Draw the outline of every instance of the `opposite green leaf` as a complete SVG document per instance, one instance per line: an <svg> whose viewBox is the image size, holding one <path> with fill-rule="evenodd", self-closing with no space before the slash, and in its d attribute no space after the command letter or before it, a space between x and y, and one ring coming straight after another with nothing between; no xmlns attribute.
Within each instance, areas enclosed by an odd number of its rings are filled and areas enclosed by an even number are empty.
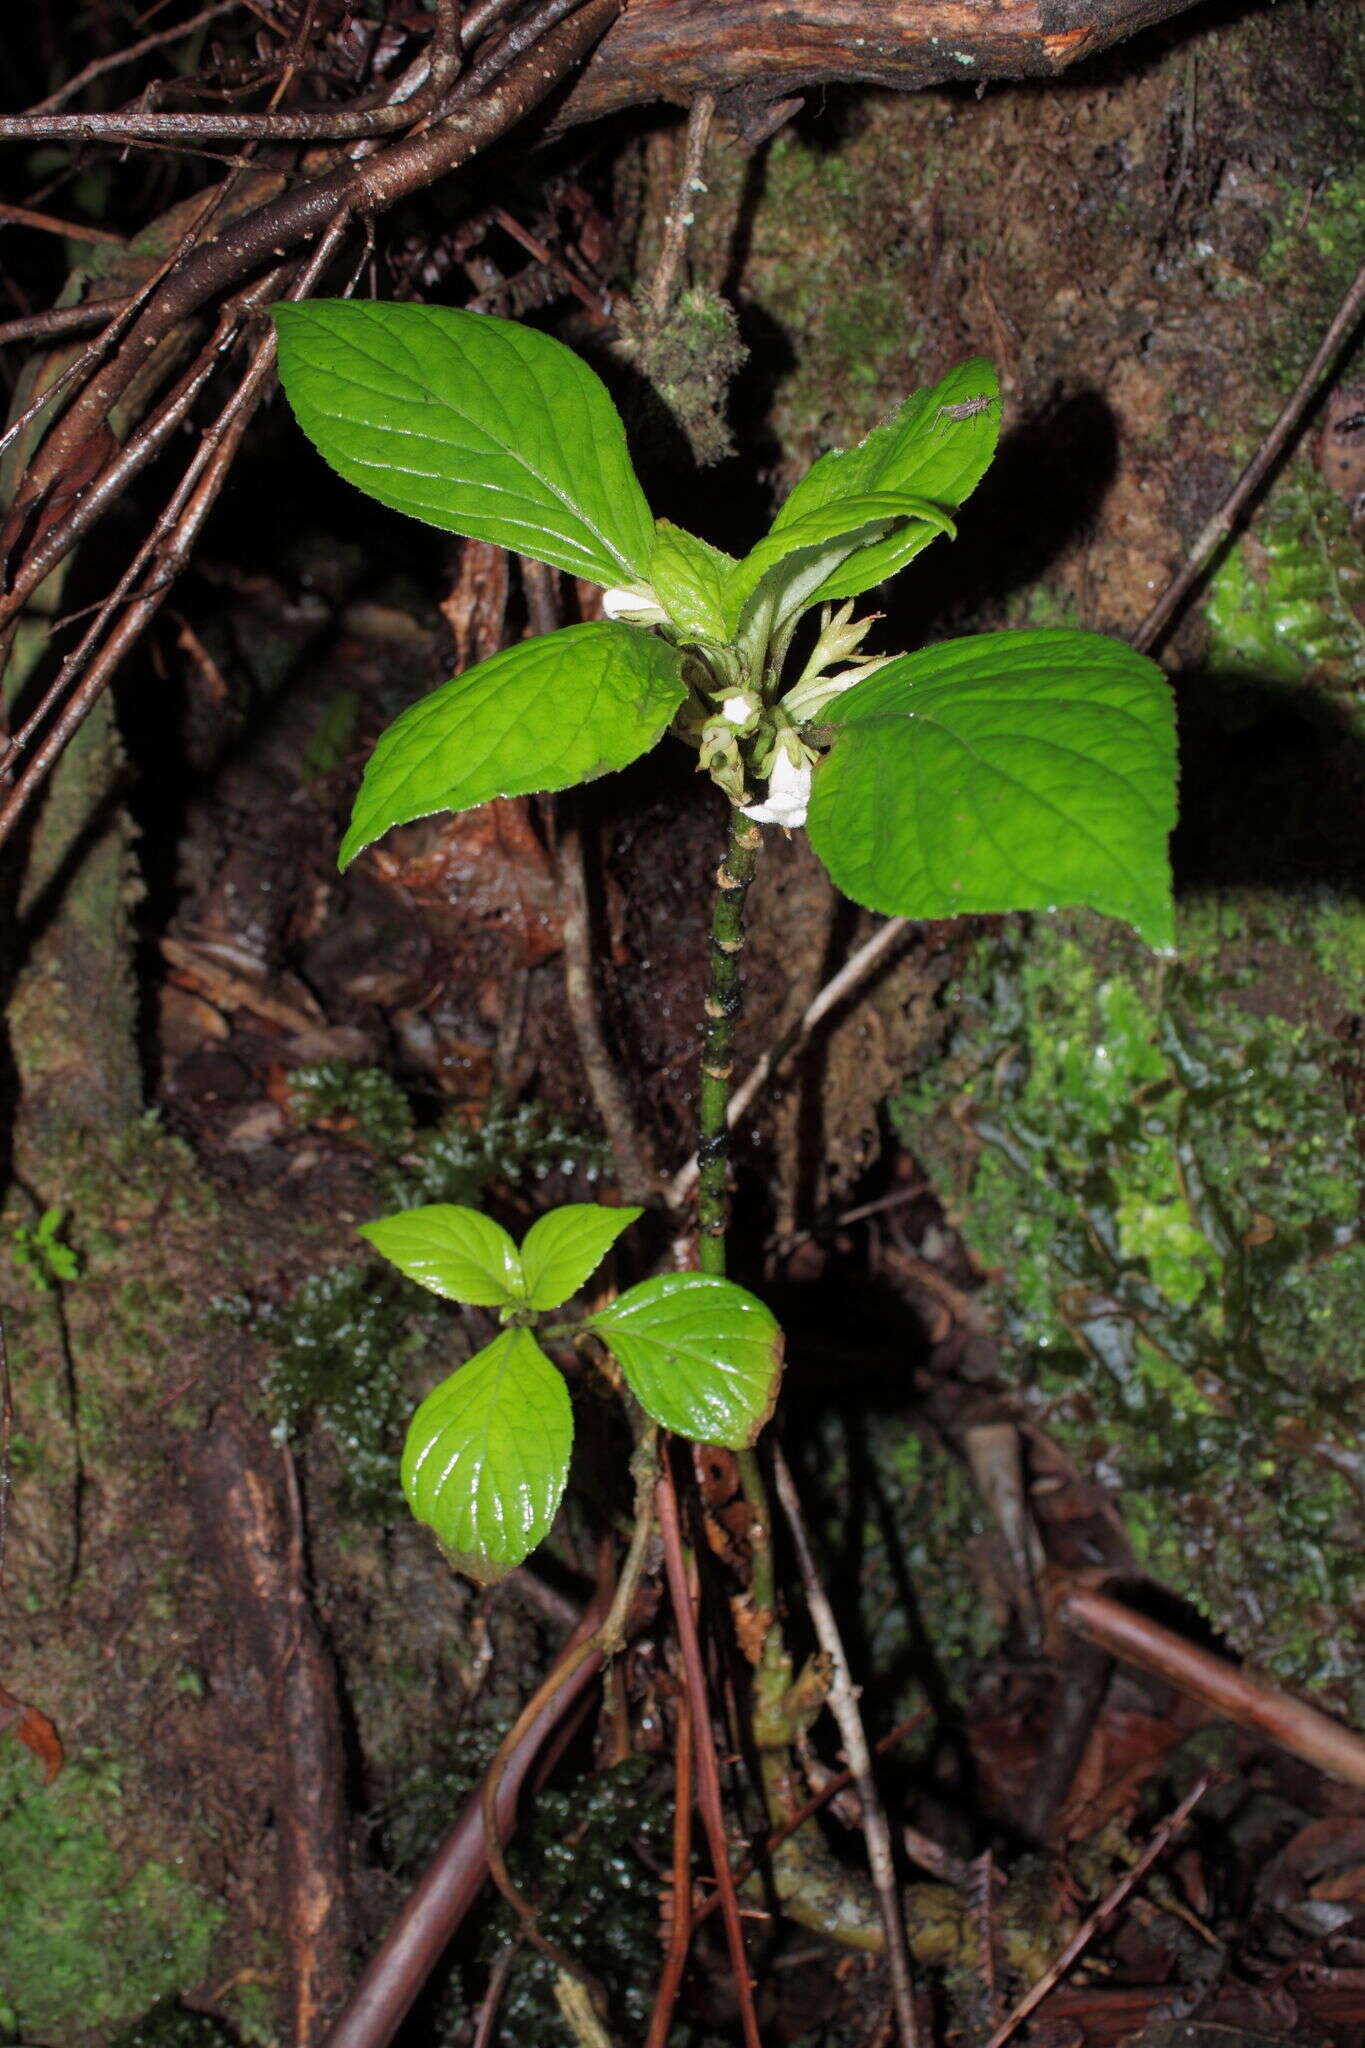
<svg viewBox="0 0 1365 2048"><path fill-rule="evenodd" d="M533 1223L520 1248L528 1304L543 1312L559 1307L582 1286L604 1257L618 1236L644 1212L640 1207L609 1208L595 1204L571 1204L558 1207Z"/></svg>
<svg viewBox="0 0 1365 2048"><path fill-rule="evenodd" d="M979 483L993 456L999 430L999 385L993 366L981 357L959 365L936 385L912 394L890 421L874 430L854 448L824 455L790 493L773 524L777 532L834 500L876 492L911 492L940 506L959 507ZM935 537L934 532L913 528L896 531L852 556L812 593L809 602L833 602L860 594L894 574Z"/></svg>
<svg viewBox="0 0 1365 2048"><path fill-rule="evenodd" d="M401 1468L403 1490L415 1517L433 1529L457 1568L484 1583L493 1583L522 1561L549 1531L566 1484L573 1439L572 1409L563 1379L525 1328L508 1329L441 1384L420 1404L407 1433Z"/></svg>
<svg viewBox="0 0 1365 2048"><path fill-rule="evenodd" d="M734 565L734 558L667 521L660 520L647 578L674 624L686 638L723 642L730 636L724 610L724 595L727 578Z"/></svg>
<svg viewBox="0 0 1365 2048"><path fill-rule="evenodd" d="M343 868L367 845L392 827L442 810L463 811L500 796L562 789L628 764L658 741L685 694L678 651L637 626L601 621L567 628L508 648L439 688L404 713L381 737L368 765L338 860Z"/></svg>
<svg viewBox="0 0 1365 2048"><path fill-rule="evenodd" d="M1175 736L1171 693L1156 665L1114 641L1089 632L1057 631L989 633L898 658L833 701L823 715L841 729L832 752L816 770L808 820L811 841L839 888L868 908L917 918L1085 905L1128 922L1157 950L1173 946L1173 913L1167 840L1175 818Z"/></svg>
<svg viewBox="0 0 1365 2048"><path fill-rule="evenodd" d="M622 423L600 379L558 341L518 323L448 308L338 301L275 307L281 381L300 425L333 469L382 503L444 529L514 549L594 582L611 585L644 577L653 541L653 521L630 462Z"/></svg>
<svg viewBox="0 0 1365 2048"><path fill-rule="evenodd" d="M410 1278L444 1298L478 1306L524 1305L526 1296L521 1257L506 1230L478 1211L457 1205L437 1204L402 1211L360 1227L359 1233Z"/></svg>
<svg viewBox="0 0 1365 2048"><path fill-rule="evenodd" d="M777 582L781 592L780 617L814 600L811 594L841 561L910 521L927 529L919 544L924 545L938 532L955 534L953 522L939 507L921 498L896 491L837 498L779 527L775 526L731 572L725 590L726 617L736 625L745 607L759 589Z"/></svg>
<svg viewBox="0 0 1365 2048"><path fill-rule="evenodd" d="M737 1449L754 1443L776 1400L783 1359L783 1335L767 1307L749 1292L720 1277L695 1273L672 1273L654 1277L627 1291L613 1304L589 1319L587 1325L604 1338L641 1405L660 1424L695 1440Z"/></svg>

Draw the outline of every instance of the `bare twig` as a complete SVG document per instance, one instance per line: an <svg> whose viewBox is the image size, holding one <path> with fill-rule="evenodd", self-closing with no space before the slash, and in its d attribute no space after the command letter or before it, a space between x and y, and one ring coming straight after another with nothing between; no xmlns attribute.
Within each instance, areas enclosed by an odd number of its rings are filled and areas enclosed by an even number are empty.
<svg viewBox="0 0 1365 2048"><path fill-rule="evenodd" d="M53 112L101 75L141 58L158 48L184 38L209 22L241 4L241 0L215 0L213 4L186 20L90 62L47 98L34 104L27 112L35 117Z"/></svg>
<svg viewBox="0 0 1365 2048"><path fill-rule="evenodd" d="M726 1117L731 1128L744 1116L782 1058L805 1042L820 1021L862 982L910 926L910 920L898 916L887 921L849 959L815 996L793 1029L778 1044L763 1055L730 1098ZM667 1185L664 1196L670 1208L681 1208L696 1182L699 1162L695 1153Z"/></svg>
<svg viewBox="0 0 1365 2048"><path fill-rule="evenodd" d="M487 1988L479 2007L476 2029L471 2048L492 2048L496 2035L499 2010L508 1979L523 1945L518 1935L506 1943L490 1973Z"/></svg>
<svg viewBox="0 0 1365 2048"><path fill-rule="evenodd" d="M249 114L222 113L210 110L164 113L135 106L111 112L56 114L35 110L21 116L0 117L0 140L73 138L84 141L103 139L125 142L183 140L196 143L211 139L306 140L347 140L390 134L437 113L456 77L461 63L460 0L434 0L435 18L428 50L426 81L409 97L397 102L387 90L378 106L368 94L365 103L337 109L319 108L301 112Z"/></svg>
<svg viewBox="0 0 1365 2048"><path fill-rule="evenodd" d="M685 1691L677 1700L675 1735L675 1764L671 1912L665 1959L655 1997L645 2048L667 2048L671 2024L690 1945L692 1930L691 1895L692 1747L691 1715Z"/></svg>
<svg viewBox="0 0 1365 2048"><path fill-rule="evenodd" d="M668 315L688 239L688 231L693 222L697 195L702 189L701 174L716 107L716 95L704 91L695 98L688 119L681 179L667 218L659 259L649 289L649 315L651 327L657 330Z"/></svg>
<svg viewBox="0 0 1365 2048"><path fill-rule="evenodd" d="M1101 1593L1076 1588L1063 1599L1058 1615L1066 1626L1113 1657L1153 1673L1208 1707L1218 1716L1258 1733L1342 1782L1365 1789L1365 1738L1273 1685L1193 1645L1183 1637Z"/></svg>
<svg viewBox="0 0 1365 2048"><path fill-rule="evenodd" d="M1148 653L1160 642L1179 609L1204 576L1218 550L1298 430L1312 398L1365 309L1365 269L1362 265L1304 374L1232 492L1202 530L1184 564L1132 636L1132 646Z"/></svg>
<svg viewBox="0 0 1365 2048"><path fill-rule="evenodd" d="M991 2036L985 2048L1001 2048L1036 2009L1085 1950L1097 1931L1128 1897L1185 1822L1209 1788L1211 1776L1203 1775L1167 1820L1159 1826L1135 1864L1118 1881L1041 1978L1030 1989Z"/></svg>
<svg viewBox="0 0 1365 2048"><path fill-rule="evenodd" d="M687 1696L693 1725L698 1798L718 1888L746 2048L761 2048L737 1895L731 1872L714 1738L712 1733L706 1679L688 1585L676 1492L666 1454L661 1464L657 1494L660 1529L663 1537L665 1568L684 1667Z"/></svg>
<svg viewBox="0 0 1365 2048"><path fill-rule="evenodd" d="M127 247L125 238L111 231L86 224L70 222L26 207L8 203L0 203L0 224L22 226L88 243L101 243L121 248Z"/></svg>
<svg viewBox="0 0 1365 2048"><path fill-rule="evenodd" d="M876 1782L856 1690L833 1609L820 1578L797 1490L781 1448L773 1445L773 1466L777 1492L787 1519L816 1636L832 1668L829 1702L858 1791L871 1876L885 1935L898 2038L902 2048L918 2048L919 2039L904 1922L896 1877L890 1831Z"/></svg>
<svg viewBox="0 0 1365 2048"><path fill-rule="evenodd" d="M556 804L556 840L566 1000L588 1085L612 1148L621 1193L629 1204L645 1204L653 1179L645 1138L637 1125L627 1092L603 1035L596 994L594 968L595 959L579 811L573 796L561 797Z"/></svg>
<svg viewBox="0 0 1365 2048"><path fill-rule="evenodd" d="M105 299L94 299L75 306L60 308L0 323L0 346L22 341L43 340L107 324L130 307L133 301L127 296Z"/></svg>

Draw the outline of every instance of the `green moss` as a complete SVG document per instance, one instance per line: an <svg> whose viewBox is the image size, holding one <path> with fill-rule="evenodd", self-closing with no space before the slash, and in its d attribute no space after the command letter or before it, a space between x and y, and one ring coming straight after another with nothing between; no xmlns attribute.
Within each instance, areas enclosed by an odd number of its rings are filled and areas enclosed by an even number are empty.
<svg viewBox="0 0 1365 2048"><path fill-rule="evenodd" d="M1302 182L1291 176L1282 176L1280 225L1268 243L1260 263L1260 278L1277 310L1277 333L1269 368L1276 382L1287 391L1297 381L1354 275L1365 240L1365 164L1355 162L1339 176L1328 175L1315 184L1306 209ZM1349 375L1360 345L1358 341L1350 361L1338 367L1338 375Z"/></svg>
<svg viewBox="0 0 1365 2048"><path fill-rule="evenodd" d="M1149 1568L1202 1606L1218 1626L1281 1675L1318 1682L1350 1671L1351 1604L1362 1596L1365 1515L1347 1480L1362 1391L1359 1361L1365 1353L1365 1248L1359 1230L1359 1157L1333 1066L1336 1048L1303 1023L1258 1011L1246 972L1225 972L1209 954L1166 968L1094 920L1049 922L994 946L965 987L946 1081L906 1092L897 1111L908 1139L959 1198L960 1223L985 1268L1002 1333L1036 1404L1069 1449L1114 1485ZM964 1124L980 1150L963 1152Z"/></svg>
<svg viewBox="0 0 1365 2048"><path fill-rule="evenodd" d="M211 2016L187 2010L177 2003L162 2003L122 2033L110 2044L110 2048L232 2048L231 2036Z"/></svg>
<svg viewBox="0 0 1365 2048"><path fill-rule="evenodd" d="M1209 666L1218 671L1287 682L1309 681L1334 689L1351 689L1365 683L1365 628L1357 611L1365 605L1365 567L1344 505L1303 461L1273 491L1250 533L1229 552L1210 584L1205 609L1210 639Z"/></svg>
<svg viewBox="0 0 1365 2048"><path fill-rule="evenodd" d="M225 1914L171 1864L152 1859L130 1863L111 1840L123 1799L118 1765L91 1759L69 1764L49 1788L38 1785L28 1755L12 1746L0 1754L0 2024L28 2042L61 2044L94 2028L127 2025L165 1998L200 1983L209 1969L212 1945Z"/></svg>

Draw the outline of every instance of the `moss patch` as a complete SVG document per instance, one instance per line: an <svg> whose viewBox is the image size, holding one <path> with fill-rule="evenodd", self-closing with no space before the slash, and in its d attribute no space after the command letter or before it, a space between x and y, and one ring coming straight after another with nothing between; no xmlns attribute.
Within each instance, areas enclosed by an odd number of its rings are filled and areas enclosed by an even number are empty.
<svg viewBox="0 0 1365 2048"><path fill-rule="evenodd" d="M90 2029L121 2025L138 2018L167 1996L196 1985L205 1977L224 1912L166 1862L129 1858L114 1845L122 1799L121 1775L116 1765L89 1760L68 1765L50 1788L39 1787L25 1755L0 1750L0 2024L30 2042L62 2044Z"/></svg>

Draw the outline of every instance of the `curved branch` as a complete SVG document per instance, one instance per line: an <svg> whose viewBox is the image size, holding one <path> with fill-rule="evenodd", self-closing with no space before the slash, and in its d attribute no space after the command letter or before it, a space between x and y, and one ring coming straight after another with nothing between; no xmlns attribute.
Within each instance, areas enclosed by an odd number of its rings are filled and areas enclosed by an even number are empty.
<svg viewBox="0 0 1365 2048"><path fill-rule="evenodd" d="M687 104L703 90L767 103L814 85L845 82L912 90L939 83L1030 76L1047 77L1193 5L1193 0L877 0L730 0L720 9L710 0L633 0L571 91L555 125L566 126L642 102L669 100Z"/></svg>

